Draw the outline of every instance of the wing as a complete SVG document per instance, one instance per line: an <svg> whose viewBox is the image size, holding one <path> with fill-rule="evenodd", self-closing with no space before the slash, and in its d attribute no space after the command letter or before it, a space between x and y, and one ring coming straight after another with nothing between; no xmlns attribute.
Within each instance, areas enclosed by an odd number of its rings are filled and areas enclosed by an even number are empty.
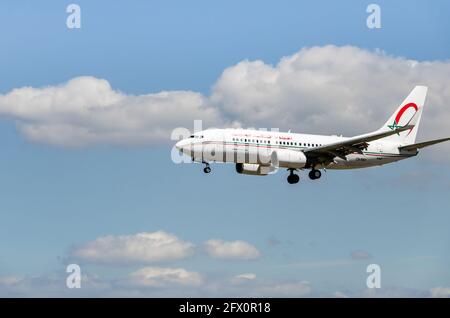
<svg viewBox="0 0 450 318"><path fill-rule="evenodd" d="M399 147L400 150L407 150L407 151L411 150L415 150L429 146L439 143L443 142L448 141L450 140L450 138L441 138L443 139L439 139L423 142Z"/></svg>
<svg viewBox="0 0 450 318"><path fill-rule="evenodd" d="M356 152L362 154L362 150L368 147L369 142L383 138L407 130L412 129L415 125L407 125L396 129L387 131L378 131L361 135L323 146L311 148L304 150L304 154L309 158L316 163L321 163L326 164L332 162L336 156L346 161L346 155Z"/></svg>

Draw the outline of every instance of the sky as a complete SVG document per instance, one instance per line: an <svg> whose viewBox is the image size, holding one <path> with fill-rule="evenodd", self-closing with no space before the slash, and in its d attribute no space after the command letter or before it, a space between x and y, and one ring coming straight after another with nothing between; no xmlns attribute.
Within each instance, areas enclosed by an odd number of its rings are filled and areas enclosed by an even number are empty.
<svg viewBox="0 0 450 318"><path fill-rule="evenodd" d="M173 129L183 127L192 130L196 119L202 120L204 127L246 127L291 129L295 132L354 135L379 128L416 84L430 87L417 140L449 137L450 59L448 1L356 1L340 3L332 1L170 1L1 1L0 6L0 143L3 149L0 164L0 296L13 297L59 296L192 297L204 296L347 297L450 297L450 212L450 144L442 144L422 150L418 157L383 167L349 171L326 171L320 180L310 181L305 170L298 185L288 185L284 170L268 177L239 176L232 165L214 164L210 175L205 175L199 164L175 164L171 158ZM68 29L66 7L75 2L81 9L81 29ZM381 29L368 29L366 7L375 2L381 9ZM378 264L381 269L381 289L367 289L368 264ZM81 288L67 288L68 264L78 264L81 270Z"/></svg>

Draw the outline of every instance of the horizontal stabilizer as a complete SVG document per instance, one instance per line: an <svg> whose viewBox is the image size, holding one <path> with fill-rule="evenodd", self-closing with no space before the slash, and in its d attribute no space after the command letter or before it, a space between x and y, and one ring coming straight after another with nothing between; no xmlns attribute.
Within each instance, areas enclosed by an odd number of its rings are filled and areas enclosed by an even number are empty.
<svg viewBox="0 0 450 318"><path fill-rule="evenodd" d="M400 150L413 150L422 148L433 145L439 143L443 142L448 141L450 140L450 138L441 138L443 139L439 139L423 142L399 147Z"/></svg>

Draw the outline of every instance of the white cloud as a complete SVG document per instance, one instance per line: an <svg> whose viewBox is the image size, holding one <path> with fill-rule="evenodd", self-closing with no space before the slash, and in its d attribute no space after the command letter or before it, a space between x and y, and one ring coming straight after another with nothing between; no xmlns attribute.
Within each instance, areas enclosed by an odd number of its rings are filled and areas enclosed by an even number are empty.
<svg viewBox="0 0 450 318"><path fill-rule="evenodd" d="M256 274L252 273L245 273L234 276L231 280L231 283L234 284L240 284L249 282L257 280L256 279Z"/></svg>
<svg viewBox="0 0 450 318"><path fill-rule="evenodd" d="M291 282L269 285L261 287L257 290L257 294L263 295L266 297L298 297L310 295L312 290L311 284L307 281L301 281L299 282Z"/></svg>
<svg viewBox="0 0 450 318"><path fill-rule="evenodd" d="M450 298L450 287L435 287L430 290L431 297L436 298Z"/></svg>
<svg viewBox="0 0 450 318"><path fill-rule="evenodd" d="M139 287L167 287L175 285L182 286L197 286L202 284L203 280L202 276L196 272L186 270L182 268L174 268L152 267L144 267L132 273L123 281L120 283L128 286Z"/></svg>
<svg viewBox="0 0 450 318"><path fill-rule="evenodd" d="M225 241L217 239L212 239L205 242L204 245L206 251L208 255L214 258L223 259L242 259L247 260L259 258L261 254L256 247L251 244L247 242L238 240L236 241Z"/></svg>
<svg viewBox="0 0 450 318"><path fill-rule="evenodd" d="M298 132L353 135L376 129L383 123L415 85L429 85L429 92L418 138L422 140L450 136L450 108L448 104L450 97L450 61L417 61L391 56L379 51L370 51L350 46L329 46L305 48L292 55L283 57L277 65L270 65L260 61L243 61L226 69L213 86L210 96L190 91L171 91L141 95L129 95L113 89L106 80L89 77L77 77L62 85L41 88L23 87L0 96L0 115L13 118L17 123L19 129L28 139L57 145L70 146L102 143L128 145L133 144L150 144L169 140L172 129L178 127L192 128L194 119L204 119L204 127L229 125L238 121L246 126L288 129ZM450 145L439 145L445 149L450 153Z"/></svg>
<svg viewBox="0 0 450 318"><path fill-rule="evenodd" d="M112 236L112 235L101 237L93 241L88 242L73 250L72 256L89 262L96 263L121 264L134 263L148 263L161 261L182 259L194 254L194 244L184 241L174 235L161 231L149 233L147 232L132 235Z"/></svg>
<svg viewBox="0 0 450 318"><path fill-rule="evenodd" d="M252 273L242 273L244 274L240 274L236 276L235 277L235 278L240 279L248 280L252 280L256 279L256 274Z"/></svg>
<svg viewBox="0 0 450 318"><path fill-rule="evenodd" d="M198 93L190 91L165 91L154 94L138 95L128 95L112 89L107 80L84 76L75 78L61 85L41 88L24 87L13 90L7 94L0 96L0 114L13 118L17 122L19 130L31 140L64 146L76 146L99 143L118 144L127 145L156 143L169 140L172 129L182 126L188 128L192 127L194 119L203 119L207 125L217 125L221 123L218 110L207 105L205 97Z"/></svg>

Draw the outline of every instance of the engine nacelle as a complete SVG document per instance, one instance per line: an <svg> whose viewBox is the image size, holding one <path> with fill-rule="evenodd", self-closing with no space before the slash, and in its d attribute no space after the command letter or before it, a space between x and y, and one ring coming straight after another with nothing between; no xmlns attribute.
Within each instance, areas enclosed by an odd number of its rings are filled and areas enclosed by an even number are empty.
<svg viewBox="0 0 450 318"><path fill-rule="evenodd" d="M236 172L240 174L254 175L258 175L263 176L268 174L269 172L267 167L263 167L258 164L241 163L237 163L236 166ZM262 169L262 168L266 168L267 169Z"/></svg>
<svg viewBox="0 0 450 318"><path fill-rule="evenodd" d="M280 149L273 152L271 156L272 165L280 167L289 168L302 168L306 165L307 161L305 154L301 151L296 151L284 149Z"/></svg>

